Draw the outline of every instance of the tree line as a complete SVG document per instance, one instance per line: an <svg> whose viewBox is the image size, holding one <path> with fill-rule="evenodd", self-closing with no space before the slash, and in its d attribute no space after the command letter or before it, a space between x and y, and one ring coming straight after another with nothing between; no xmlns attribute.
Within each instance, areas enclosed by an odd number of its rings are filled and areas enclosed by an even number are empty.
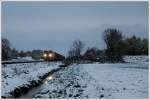
<svg viewBox="0 0 150 100"><path fill-rule="evenodd" d="M95 47L89 48L87 49L85 53L81 54L82 51L85 46L85 43L80 40L74 40L70 49L68 52L68 56L67 59L72 60L86 60L103 61L107 61L116 62L123 61L123 56L126 55L148 55L148 39L145 38L143 39L134 35L130 37L127 38L123 37L122 32L116 29L108 28L110 29L106 29L103 33L102 39L103 39L106 45L106 48L102 50L99 49Z"/></svg>
<svg viewBox="0 0 150 100"><path fill-rule="evenodd" d="M105 60L113 62L123 61L122 59L124 55L148 55L148 39L145 38L143 39L134 35L130 37L125 37L121 34L123 33L117 29L111 28L104 30L102 38L104 40L106 47L106 48L101 50L96 47L88 47L88 49L83 52L85 45L86 44L82 41L78 39L73 41L71 46L69 50L66 58L69 60L77 60L75 61L84 60L101 61ZM11 48L11 46L9 40L6 38L2 37L2 60L7 60L12 59L18 57L23 57L30 56L34 59L38 59L41 57L37 54L41 54L42 52L42 50L38 50L26 51L19 51L14 48Z"/></svg>
<svg viewBox="0 0 150 100"><path fill-rule="evenodd" d="M40 59L41 58L40 53L41 55L43 51L41 50L36 49L38 50L26 51L21 50L21 51L14 49L16 48L11 48L11 45L8 39L3 37L2 38L2 60L6 60L17 59L18 57L22 58L20 57L29 57L29 56L33 58L34 59Z"/></svg>

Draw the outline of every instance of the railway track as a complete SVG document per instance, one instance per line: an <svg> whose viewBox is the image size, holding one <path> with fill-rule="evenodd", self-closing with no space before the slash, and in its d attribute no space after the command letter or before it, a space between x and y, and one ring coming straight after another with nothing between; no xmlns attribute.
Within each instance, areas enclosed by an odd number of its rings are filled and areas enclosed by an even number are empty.
<svg viewBox="0 0 150 100"><path fill-rule="evenodd" d="M0 63L4 65L7 64L15 64L24 63L28 63L41 62L54 62L52 61L3 61ZM68 66L68 64L60 64L59 67L64 67Z"/></svg>
<svg viewBox="0 0 150 100"><path fill-rule="evenodd" d="M2 61L1 64L12 64L23 63L27 63L40 62L47 62L45 61Z"/></svg>

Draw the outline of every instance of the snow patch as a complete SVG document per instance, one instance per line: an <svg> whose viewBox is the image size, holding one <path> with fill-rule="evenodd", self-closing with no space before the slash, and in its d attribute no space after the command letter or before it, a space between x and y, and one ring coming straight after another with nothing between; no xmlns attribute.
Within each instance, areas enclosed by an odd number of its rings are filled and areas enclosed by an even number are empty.
<svg viewBox="0 0 150 100"><path fill-rule="evenodd" d="M15 64L6 64L2 65L2 96L7 96L5 97L9 96L9 92L13 91L16 87L26 85L24 84L29 84L30 81L35 80L39 80L39 77L44 75L46 73L52 71L50 70L57 69L59 67L60 63L61 62L56 63L50 62L51 63L43 62L37 62L39 63L35 62L37 63L31 63Z"/></svg>

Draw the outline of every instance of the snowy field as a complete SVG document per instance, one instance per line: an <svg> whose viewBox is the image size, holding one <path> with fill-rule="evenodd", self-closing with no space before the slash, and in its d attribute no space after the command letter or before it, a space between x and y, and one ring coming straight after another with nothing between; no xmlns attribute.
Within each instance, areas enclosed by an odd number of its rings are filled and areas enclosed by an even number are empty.
<svg viewBox="0 0 150 100"><path fill-rule="evenodd" d="M97 63L93 64L81 64L77 65L75 64L68 67L58 72L57 72L52 76L51 80L47 80L40 88L36 93L31 96L31 97L38 98L79 98L84 99L88 98L93 99L101 98L110 99L141 99L148 98L148 86L149 88L148 81L148 57L144 57L145 60L143 60L143 57L138 58L138 57L128 57L124 58L128 61L130 60L132 61L127 63L105 64L101 64ZM141 65L140 63L141 60Z"/></svg>
<svg viewBox="0 0 150 100"><path fill-rule="evenodd" d="M141 98L148 98L148 68L145 68L149 66L147 65L140 65L122 64L96 64L92 65L88 64L83 64L85 65L81 65L84 69L86 71L95 79L97 83L105 89L105 91L109 91L104 94L105 95L110 95L107 97L104 98L132 98L136 99Z"/></svg>
<svg viewBox="0 0 150 100"><path fill-rule="evenodd" d="M74 64L64 68L57 72L56 72L51 76L47 77L47 78L42 85L36 88L35 90L33 89L27 94L21 97L22 98L55 98L59 99L64 98L77 98L84 99L88 98L93 99L101 98L108 99L128 99L126 98L133 99L141 99L148 98L148 92L149 84L148 86L149 81L148 74L149 73L148 69L148 56L125 56L124 59L127 63L108 63L100 64L102 63L82 64ZM14 64L2 65L2 96L7 96L9 92L13 90L16 87L26 84L32 80L38 80L40 75L41 76L50 71L57 68L60 63L48 63L40 62L42 63L37 62L39 63L16 64Z"/></svg>
<svg viewBox="0 0 150 100"><path fill-rule="evenodd" d="M31 63L15 64L8 64L2 65L2 96L9 96L9 92L13 91L16 87L21 86L28 84L29 84L30 81L35 80L39 80L39 77L44 75L45 73L49 72L53 69L57 69L59 64L61 63L49 63L43 62L39 62L37 63Z"/></svg>
<svg viewBox="0 0 150 100"><path fill-rule="evenodd" d="M147 64L149 59L148 60L148 56L126 56L123 58L125 62L130 63L141 64L145 64L143 63Z"/></svg>

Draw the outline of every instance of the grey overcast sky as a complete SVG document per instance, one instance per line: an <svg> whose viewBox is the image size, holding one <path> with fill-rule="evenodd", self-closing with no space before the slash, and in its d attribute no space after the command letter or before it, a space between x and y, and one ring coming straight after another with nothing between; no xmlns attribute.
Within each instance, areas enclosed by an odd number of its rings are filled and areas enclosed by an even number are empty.
<svg viewBox="0 0 150 100"><path fill-rule="evenodd" d="M117 28L122 31L124 36L128 37L134 34L139 37L146 38L148 37L148 2L101 2L103 1L91 2L49 2L14 2L6 1L2 3L2 36L7 38L11 41L12 46L19 50L23 50L44 49L49 49L53 50L62 54L66 54L70 46L72 41L76 39L79 39L85 42L86 47L97 47L101 49L106 48L103 41L102 36L103 31L107 28Z"/></svg>

